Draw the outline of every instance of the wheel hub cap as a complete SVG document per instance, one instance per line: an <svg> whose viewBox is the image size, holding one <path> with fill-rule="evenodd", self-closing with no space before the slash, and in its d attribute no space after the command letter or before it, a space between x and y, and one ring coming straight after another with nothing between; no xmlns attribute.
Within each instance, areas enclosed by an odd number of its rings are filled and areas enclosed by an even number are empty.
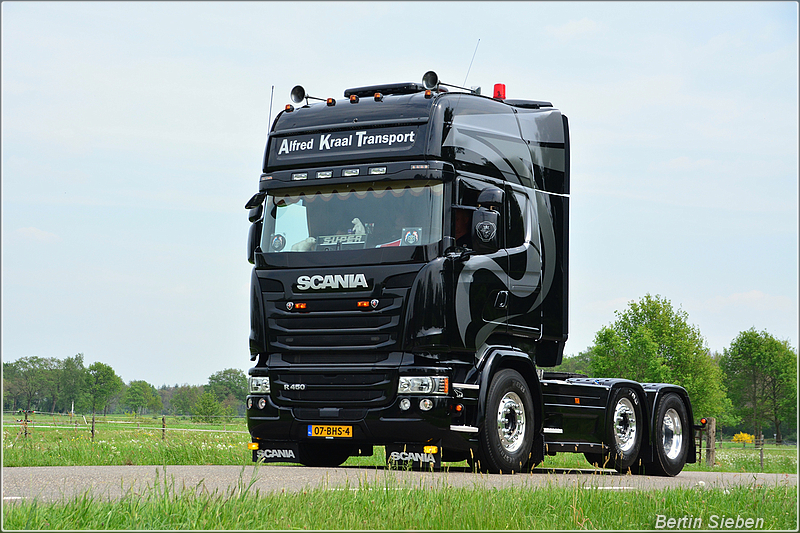
<svg viewBox="0 0 800 533"><path fill-rule="evenodd" d="M683 439L681 422L680 417L675 409L668 409L665 413L663 418L662 435L663 433L662 446L666 456L671 460L676 459L681 452Z"/></svg>
<svg viewBox="0 0 800 533"><path fill-rule="evenodd" d="M616 405L614 413L614 434L617 447L623 453L631 451L636 441L636 430L637 432L636 417L634 407L629 399L623 397Z"/></svg>
<svg viewBox="0 0 800 533"><path fill-rule="evenodd" d="M499 403L497 414L497 429L501 444L506 451L513 452L517 450L522 446L524 438L526 420L524 406L520 397L515 392L508 392L503 397Z"/></svg>

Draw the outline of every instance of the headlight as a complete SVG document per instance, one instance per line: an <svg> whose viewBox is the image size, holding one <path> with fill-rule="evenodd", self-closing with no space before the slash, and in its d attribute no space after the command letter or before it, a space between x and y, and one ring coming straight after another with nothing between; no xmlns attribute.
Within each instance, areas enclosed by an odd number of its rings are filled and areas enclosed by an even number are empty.
<svg viewBox="0 0 800 533"><path fill-rule="evenodd" d="M251 376L249 379L249 394L270 394L270 382L268 377L260 377Z"/></svg>
<svg viewBox="0 0 800 533"><path fill-rule="evenodd" d="M399 394L439 394L446 395L449 391L449 378L440 376L402 376L399 378L398 391Z"/></svg>

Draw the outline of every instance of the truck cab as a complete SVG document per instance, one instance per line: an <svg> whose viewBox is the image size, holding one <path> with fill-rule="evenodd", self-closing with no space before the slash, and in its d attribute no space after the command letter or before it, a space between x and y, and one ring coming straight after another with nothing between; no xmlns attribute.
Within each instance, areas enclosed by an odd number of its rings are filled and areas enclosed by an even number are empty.
<svg viewBox="0 0 800 533"><path fill-rule="evenodd" d="M245 206L250 210L249 260L252 264L250 354L255 366L250 369L247 415L254 461L286 461L334 467L353 455L372 455L374 446L386 446L387 461L439 467L442 461L465 460L491 472L520 472L554 451L581 451L596 459L613 451L607 404L624 379L602 384L574 378L547 380L543 368L559 365L567 338L569 187L569 134L567 117L548 102L483 96L473 91L450 91L427 73L421 85L410 82L346 89L344 98L309 104L303 88L295 88L297 108L288 104L271 125L258 192ZM648 392L635 383L635 404L648 405ZM588 404L574 409L578 391ZM654 437L640 428L638 439ZM646 447L642 460L654 460Z"/></svg>

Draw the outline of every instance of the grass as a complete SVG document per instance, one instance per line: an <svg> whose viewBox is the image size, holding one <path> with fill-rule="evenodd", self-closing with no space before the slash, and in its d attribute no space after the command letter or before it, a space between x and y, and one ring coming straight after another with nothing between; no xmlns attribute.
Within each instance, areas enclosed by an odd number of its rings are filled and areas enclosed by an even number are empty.
<svg viewBox="0 0 800 533"><path fill-rule="evenodd" d="M49 417L37 415L26 439L21 433L21 426L12 418L6 415L3 430L3 467L24 466L140 465L242 465L251 463L251 453L245 448L250 439L243 419L234 419L228 422L215 424L203 424L176 417L169 417L166 422L167 430L162 432L161 417L102 417L97 419L95 437L92 442L90 430L80 417L78 426L69 423L68 417ZM705 464L705 456L701 463L686 464L685 471L797 473L797 446L766 446L764 450L764 469L760 465L759 449L726 442L716 452L716 464L712 469ZM566 453L547 457L540 468L586 469L591 467L581 454ZM345 464L351 466L380 466L385 464L384 448L377 446L373 457L351 457ZM450 466L466 466L466 461Z"/></svg>
<svg viewBox="0 0 800 533"><path fill-rule="evenodd" d="M365 478L356 486L333 489L317 487L294 493L263 493L252 489L255 473L249 482L241 477L237 486L224 493L176 489L172 479L157 479L149 489L136 494L129 493L117 502L109 502L86 494L61 503L20 502L4 506L3 530L36 529L153 529L168 530L191 529L267 530L280 529L385 529L472 530L655 529L659 515L669 518L691 517L695 526L699 517L703 529L723 517L763 519L762 529L797 529L797 487L736 487L728 489L670 489L651 491L611 491L585 487L568 488L555 486L496 489L484 487L466 488L409 486L388 475L383 481L368 483Z"/></svg>

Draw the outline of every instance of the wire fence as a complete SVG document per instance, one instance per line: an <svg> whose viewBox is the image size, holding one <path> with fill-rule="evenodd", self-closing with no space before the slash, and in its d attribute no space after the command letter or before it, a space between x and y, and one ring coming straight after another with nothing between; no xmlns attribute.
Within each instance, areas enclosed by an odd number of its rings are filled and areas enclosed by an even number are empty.
<svg viewBox="0 0 800 533"><path fill-rule="evenodd" d="M3 411L2 427L19 427L19 436L27 438L33 429L80 429L90 431L93 440L99 425L114 425L116 431L162 431L162 440L166 438L167 432L194 432L247 434L244 417L231 416L195 417L188 415L169 416L125 415L91 415L68 413L50 413L38 411ZM185 427L185 424L223 427ZM227 429L239 427L243 429Z"/></svg>

